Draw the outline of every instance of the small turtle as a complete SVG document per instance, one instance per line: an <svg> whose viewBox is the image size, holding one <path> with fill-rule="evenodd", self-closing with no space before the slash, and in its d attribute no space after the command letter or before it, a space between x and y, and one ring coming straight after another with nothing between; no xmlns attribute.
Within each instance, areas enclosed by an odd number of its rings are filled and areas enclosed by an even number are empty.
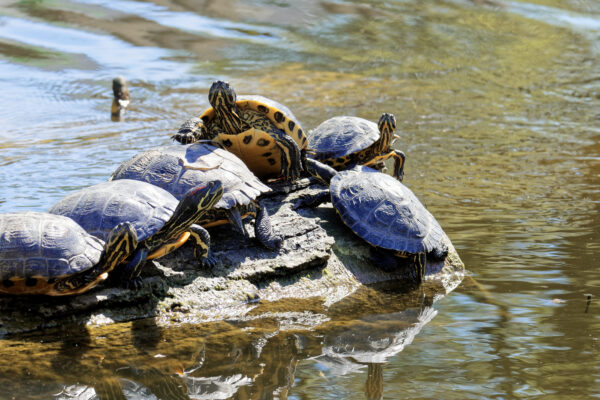
<svg viewBox="0 0 600 400"><path fill-rule="evenodd" d="M444 260L448 253L448 248L443 239L445 235L441 227L432 215L421 203L411 190L390 176L365 166L357 166L350 170L337 172L332 168L314 160L307 160L306 165L308 172L329 185L329 191L301 200L295 208L307 205L313 206L327 201L331 202L344 223L357 235L374 247L374 260L382 269L390 271L402 264L406 264L407 259L414 268L416 281L420 283L424 276L428 257L435 260Z"/></svg>
<svg viewBox="0 0 600 400"><path fill-rule="evenodd" d="M57 296L77 294L88 290L106 278L109 272L132 254L138 243L134 227L128 223L121 223L115 226L109 231L106 242L89 234L72 219L62 216L37 212L26 212L22 213L0 214L0 293L13 294L41 294Z"/></svg>
<svg viewBox="0 0 600 400"><path fill-rule="evenodd" d="M162 257L179 247L191 237L195 242L195 256L201 264L211 266L215 263L209 255L210 237L207 231L197 224L198 220L220 200L223 192L222 184L215 180L193 188L186 193L180 201L163 189L145 182L134 180L121 180L104 182L82 189L63 198L50 209L50 213L70 217L89 233L102 239L106 238L112 226L122 222L129 222L134 226L139 243L133 255L127 261L124 271L123 285L139 286L141 268L146 260Z"/></svg>
<svg viewBox="0 0 600 400"><path fill-rule="evenodd" d="M204 141L192 144L158 147L141 152L119 166L109 179L134 179L144 181L165 189L177 198L181 198L189 188L214 180L222 182L224 193L220 201L215 204L214 208L206 212L198 223L205 227L210 227L230 222L240 232L248 237L242 219L249 216L255 218L255 236L267 248L274 249L279 247L282 239L273 232L266 209L262 207L256 199L262 194L272 190L260 181L236 155Z"/></svg>
<svg viewBox="0 0 600 400"><path fill-rule="evenodd" d="M215 81L209 91L209 101L212 107L203 112L200 118L185 122L173 138L183 144L190 143L200 139L214 140L242 159L252 172L262 179L277 178L282 176L286 179L294 180L299 177L308 141L299 123L287 108L273 100L260 96L246 96L238 100L234 90L227 82Z"/></svg>
<svg viewBox="0 0 600 400"><path fill-rule="evenodd" d="M130 102L130 96L126 81L122 76L120 76L113 79L112 84L113 93L114 97L111 107L111 119L118 121L123 115Z"/></svg>
<svg viewBox="0 0 600 400"><path fill-rule="evenodd" d="M331 118L323 122L315 129L309 132L309 156L332 167L337 170L347 169L359 164L373 166L389 158L394 158L394 169L393 176L402 182L405 157L404 153L391 148L392 143L397 137L394 133L396 126L396 120L393 114L383 113L377 124L362 118L347 116L340 116Z"/></svg>

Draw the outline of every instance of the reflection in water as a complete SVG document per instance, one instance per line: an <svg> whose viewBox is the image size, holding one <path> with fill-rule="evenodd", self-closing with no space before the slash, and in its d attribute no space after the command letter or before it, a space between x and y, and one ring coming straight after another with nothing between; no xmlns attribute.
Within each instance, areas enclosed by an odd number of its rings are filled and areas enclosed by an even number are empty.
<svg viewBox="0 0 600 400"><path fill-rule="evenodd" d="M65 398L89 398L99 391L118 398L117 382L126 398L173 395L197 398L366 398L585 398L597 393L600 321L598 317L600 230L599 70L597 61L600 8L594 1L462 1L458 0L337 2L205 1L62 0L58 1L6 1L0 11L0 188L0 211L43 210L71 191L106 180L117 164L142 149L165 144L183 121L207 107L206 94L213 79L229 80L241 93L266 95L288 105L307 130L334 115L355 115L375 121L383 111L396 114L400 138L396 144L407 154L405 183L415 191L451 237L466 265L488 294L464 288L432 306L422 299L393 308L390 304L405 301L393 291L377 290L331 307L304 330L286 328L284 316L167 330L149 325L90 328L88 335L73 328L31 338L8 338L1 342L2 387L24 398L48 398L59 392ZM124 74L136 94L123 121L114 123L106 113L112 98L110 79ZM174 394L159 394L163 385Z"/></svg>
<svg viewBox="0 0 600 400"><path fill-rule="evenodd" d="M287 318L296 319L297 315L289 311L276 311L282 306L289 310L290 302L260 304L253 318L235 321L210 323L201 326L187 325L162 329L152 320L140 320L132 323L101 327L65 326L58 330L6 338L0 351L0 368L5 374L0 383L5 387L26 383L37 391L26 394L32 398L42 398L50 393L58 393L55 398L64 399L72 398L83 399L95 395L101 399L138 398L179 399L286 399L291 398L299 361L311 361L327 368L331 375L356 374L364 379L367 398L380 398L384 390L383 372L385 364L408 345L416 335L437 313L432 307L433 299L443 294L445 289L432 287L406 292L387 284L386 288L363 288L331 307L332 320L323 322L321 316L304 313L304 329L291 322L290 329L283 329ZM299 310L307 310L308 301L292 304ZM372 314L373 303L381 313L377 315Z"/></svg>

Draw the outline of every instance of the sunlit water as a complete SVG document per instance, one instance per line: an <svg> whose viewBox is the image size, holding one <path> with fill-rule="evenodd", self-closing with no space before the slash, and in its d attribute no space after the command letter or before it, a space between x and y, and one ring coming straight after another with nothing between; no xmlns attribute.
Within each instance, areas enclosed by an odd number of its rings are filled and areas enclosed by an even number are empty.
<svg viewBox="0 0 600 400"><path fill-rule="evenodd" d="M398 119L401 138L396 145L407 154L405 181L439 219L478 285L468 279L455 292L435 303L402 304L393 291L378 291L379 298L362 293L332 309L311 315L311 329L281 328L302 319L302 310L292 310L289 320L225 323L165 330L144 322L89 331L69 328L62 332L1 341L0 398L90 398L120 387L114 398L233 398L237 399L398 398L538 398L551 399L600 397L600 66L600 4L591 0L465 1L278 2L274 1L171 1L77 0L3 1L0 14L0 212L44 210L70 191L105 180L118 164L140 149L166 144L182 121L207 107L206 91L213 79L228 79L240 93L265 95L285 103L309 130L331 115L356 115L376 121L382 112L393 112ZM110 121L111 79L119 74L128 78L133 100L123 122Z"/></svg>

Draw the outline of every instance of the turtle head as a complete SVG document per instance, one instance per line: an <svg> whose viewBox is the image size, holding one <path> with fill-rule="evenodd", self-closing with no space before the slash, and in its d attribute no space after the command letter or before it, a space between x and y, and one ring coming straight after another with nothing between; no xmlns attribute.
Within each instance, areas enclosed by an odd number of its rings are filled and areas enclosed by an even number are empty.
<svg viewBox="0 0 600 400"><path fill-rule="evenodd" d="M215 110L217 112L221 112L234 110L236 106L236 102L237 98L236 94L233 88L227 82L219 81L215 81L211 86L209 92L208 98L211 105Z"/></svg>
<svg viewBox="0 0 600 400"><path fill-rule="evenodd" d="M191 224L195 223L205 212L213 208L223 195L224 189L220 180L214 180L202 185L190 189L183 197L173 214L173 218L179 221L174 224L182 231L187 230Z"/></svg>
<svg viewBox="0 0 600 400"><path fill-rule="evenodd" d="M130 222L124 222L119 224L111 230L106 241L103 257L105 260L105 264L102 272L108 272L118 265L131 255L135 250L138 244L137 236L135 227Z"/></svg>
<svg viewBox="0 0 600 400"><path fill-rule="evenodd" d="M112 82L112 86L114 98L118 100L126 100L128 101L130 97L129 92L125 78L121 76L117 76L119 77L114 78Z"/></svg>
<svg viewBox="0 0 600 400"><path fill-rule="evenodd" d="M390 113L383 113L380 118L378 124L378 128L380 132L379 147L379 152L387 152L391 147L392 143L395 139L394 132L396 128L396 120L394 115Z"/></svg>
<svg viewBox="0 0 600 400"><path fill-rule="evenodd" d="M55 284L54 289L57 295L82 293L95 285L99 282L107 278L107 273L114 269L118 265L127 259L135 250L138 244L136 231L132 224L125 222L117 225L109 234L100 261L93 268L59 279Z"/></svg>
<svg viewBox="0 0 600 400"><path fill-rule="evenodd" d="M329 185L331 180L337 173L337 171L331 167L313 159L307 158L305 162L305 169L309 174L323 183Z"/></svg>
<svg viewBox="0 0 600 400"><path fill-rule="evenodd" d="M112 87L114 96L111 107L111 119L114 121L119 121L124 114L125 110L128 106L130 102L130 97L128 88L125 79L120 76L113 79L112 83Z"/></svg>
<svg viewBox="0 0 600 400"><path fill-rule="evenodd" d="M220 200L224 192L224 188L220 180L215 180L210 182L203 186L200 186L190 190L186 196L192 196L197 199L197 208L203 212L210 209L214 207L216 203Z"/></svg>

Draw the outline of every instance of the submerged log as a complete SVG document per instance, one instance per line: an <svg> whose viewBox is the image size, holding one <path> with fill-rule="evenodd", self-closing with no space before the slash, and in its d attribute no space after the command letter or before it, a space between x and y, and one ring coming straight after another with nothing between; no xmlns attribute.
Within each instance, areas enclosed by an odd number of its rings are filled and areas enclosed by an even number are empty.
<svg viewBox="0 0 600 400"><path fill-rule="evenodd" d="M354 235L339 219L330 204L311 209L294 210L293 206L299 197L315 193L324 188L308 179L302 179L291 186L275 185L272 193L261 201L270 214L273 227L284 239L282 246L278 251L267 250L256 240L247 240L227 226L211 229L212 252L218 263L214 269L208 270L198 266L189 247L185 246L170 255L148 263L142 273L143 281L141 289L134 291L105 283L86 293L71 297L0 297L0 334L23 332L58 326L68 323L104 324L154 317L160 324L187 323L199 323L243 316L255 307L257 303L277 301L284 299L317 299L325 307L331 306L363 286L388 281L401 285L409 281L407 271L384 272L369 262L370 246ZM425 280L420 290L431 293L447 293L455 288L463 277L464 265L447 237L446 239L450 252L445 262L428 262ZM253 230L248 222L248 230L252 235Z"/></svg>

